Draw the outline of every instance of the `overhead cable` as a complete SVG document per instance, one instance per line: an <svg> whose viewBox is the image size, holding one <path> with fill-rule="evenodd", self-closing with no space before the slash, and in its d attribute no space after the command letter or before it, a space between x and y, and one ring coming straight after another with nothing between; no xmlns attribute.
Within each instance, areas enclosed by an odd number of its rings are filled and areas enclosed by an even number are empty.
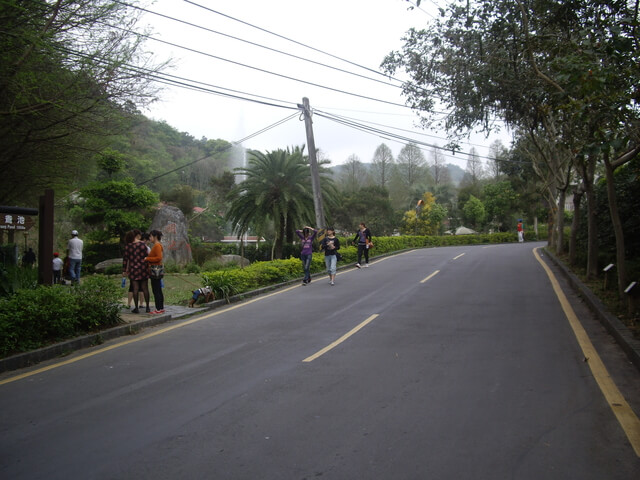
<svg viewBox="0 0 640 480"><path fill-rule="evenodd" d="M190 22L134 5L120 1L116 1L116 3L147 13L186 25L198 29L257 47L263 49L267 50L299 60L344 73L361 78L379 83L396 88L401 89L403 85L389 84L389 77L385 80L370 77L363 75L337 67L303 57L277 49L273 48L235 36L221 32Z"/></svg>
<svg viewBox="0 0 640 480"><path fill-rule="evenodd" d="M460 153L469 157L475 157L487 160L495 160L495 158L479 155L475 153L451 150L451 148L442 147L436 144L429 143L405 136L399 135L380 129L368 126L358 122L314 109L314 114L333 122L373 135L392 141L397 141L406 144L411 143L420 146L428 147L446 152ZM530 163L520 161L508 160L513 163Z"/></svg>
<svg viewBox="0 0 640 480"><path fill-rule="evenodd" d="M405 108L410 108L403 104L380 99L347 91L300 79L249 65L199 50L170 42L149 35L136 32L132 32L141 37L145 38L194 53L212 58L257 71L289 80L301 83L323 89L356 97L382 103ZM123 28L115 26L110 26L113 28L123 30Z"/></svg>
<svg viewBox="0 0 640 480"><path fill-rule="evenodd" d="M263 28L215 10L211 8L197 3L190 0L184 0L185 2L213 13L219 15L261 31L285 40L306 48L357 67L394 80L402 82L402 81L386 75L379 71L356 63L324 51L287 37L270 31Z"/></svg>
<svg viewBox="0 0 640 480"><path fill-rule="evenodd" d="M238 146L245 141L280 125L298 116L298 113L295 113L256 132L248 136L234 142L230 142L230 146L216 152L216 154L222 153L236 146ZM214 155L206 155L195 160L153 177L142 182L137 183L137 187L146 184L170 174L182 169L189 167L199 162L208 159Z"/></svg>

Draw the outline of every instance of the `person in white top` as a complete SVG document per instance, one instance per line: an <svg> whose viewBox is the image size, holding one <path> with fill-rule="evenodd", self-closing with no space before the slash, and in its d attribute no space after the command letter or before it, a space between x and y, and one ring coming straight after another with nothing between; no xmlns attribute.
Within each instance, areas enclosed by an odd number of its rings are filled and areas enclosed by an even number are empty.
<svg viewBox="0 0 640 480"><path fill-rule="evenodd" d="M61 274L63 266L63 261L59 258L59 254L55 251L54 256L52 263L53 275L53 284L57 284L61 283Z"/></svg>
<svg viewBox="0 0 640 480"><path fill-rule="evenodd" d="M76 229L71 232L72 238L68 241L67 250L69 261L69 273L72 283L75 283L79 282L81 270L83 244L82 240L78 238L78 233Z"/></svg>

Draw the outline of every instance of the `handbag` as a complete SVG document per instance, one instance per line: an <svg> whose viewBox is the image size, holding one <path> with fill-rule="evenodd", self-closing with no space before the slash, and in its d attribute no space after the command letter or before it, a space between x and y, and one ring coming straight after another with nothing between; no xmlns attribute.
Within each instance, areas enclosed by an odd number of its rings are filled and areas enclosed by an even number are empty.
<svg viewBox="0 0 640 480"><path fill-rule="evenodd" d="M374 246L373 242L367 239L366 242L366 247L367 249L371 249L375 247Z"/></svg>
<svg viewBox="0 0 640 480"><path fill-rule="evenodd" d="M153 279L159 279L163 278L164 274L164 265L162 264L152 264L154 265L150 265L150 277Z"/></svg>
<svg viewBox="0 0 640 480"><path fill-rule="evenodd" d="M338 252L337 251L335 255L336 257L336 261L341 261L342 259L342 255Z"/></svg>

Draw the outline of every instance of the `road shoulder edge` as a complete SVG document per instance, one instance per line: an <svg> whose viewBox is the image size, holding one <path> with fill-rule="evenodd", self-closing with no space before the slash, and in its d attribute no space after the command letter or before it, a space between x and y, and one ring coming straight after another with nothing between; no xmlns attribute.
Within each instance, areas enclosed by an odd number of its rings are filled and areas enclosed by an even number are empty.
<svg viewBox="0 0 640 480"><path fill-rule="evenodd" d="M558 268L569 284L582 298L599 321L613 337L625 353L630 362L640 371L640 342L634 337L632 333L616 316L612 314L594 293L558 258L546 247L541 249L544 253Z"/></svg>

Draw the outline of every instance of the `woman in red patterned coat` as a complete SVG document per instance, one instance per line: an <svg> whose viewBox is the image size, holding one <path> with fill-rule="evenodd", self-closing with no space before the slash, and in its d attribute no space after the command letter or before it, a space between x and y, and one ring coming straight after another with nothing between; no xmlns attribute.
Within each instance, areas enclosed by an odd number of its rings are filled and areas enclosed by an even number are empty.
<svg viewBox="0 0 640 480"><path fill-rule="evenodd" d="M147 307L145 312L150 313L149 302L149 291L148 287L149 269L149 265L145 259L148 254L147 245L141 241L141 232L137 229L133 229L134 241L125 245L123 260L123 276L128 276L133 288L133 298L135 307L131 313L139 313L138 304L139 297L138 293L142 290Z"/></svg>

